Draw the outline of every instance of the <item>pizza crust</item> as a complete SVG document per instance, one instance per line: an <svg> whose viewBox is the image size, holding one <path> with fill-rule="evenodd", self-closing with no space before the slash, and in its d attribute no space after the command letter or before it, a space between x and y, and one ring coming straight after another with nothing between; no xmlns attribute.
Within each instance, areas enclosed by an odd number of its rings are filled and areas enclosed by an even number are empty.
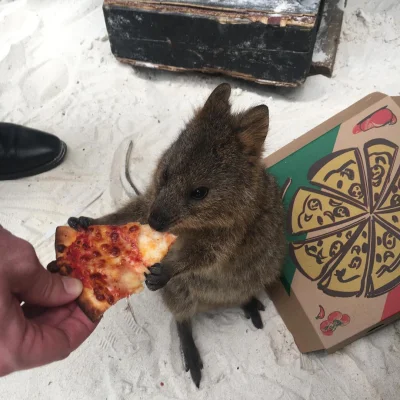
<svg viewBox="0 0 400 400"><path fill-rule="evenodd" d="M61 257L63 252L59 246L63 246L68 247L76 240L78 233L78 232L71 228L66 226L61 226L56 228L55 239L55 245L56 253L57 257Z"/></svg>
<svg viewBox="0 0 400 400"><path fill-rule="evenodd" d="M81 294L76 301L81 310L85 313L92 322L95 322L99 320L103 314L110 306L107 302L101 302L96 299L92 289L84 287ZM78 232L71 228L66 226L61 226L56 228L55 239L56 258L59 259L63 256L64 249L70 246L76 239L78 235ZM66 276L70 275L68 270L68 266L63 265L59 266L59 273Z"/></svg>
<svg viewBox="0 0 400 400"><path fill-rule="evenodd" d="M92 322L96 322L101 318L105 311L111 307L111 305L105 301L98 301L95 296L91 288L84 288L81 294L76 301L78 305L81 309L88 317Z"/></svg>

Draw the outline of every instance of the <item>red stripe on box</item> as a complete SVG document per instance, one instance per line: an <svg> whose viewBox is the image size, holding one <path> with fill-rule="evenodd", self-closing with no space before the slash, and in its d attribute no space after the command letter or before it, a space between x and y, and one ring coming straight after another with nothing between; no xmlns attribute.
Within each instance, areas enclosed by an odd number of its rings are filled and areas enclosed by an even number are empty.
<svg viewBox="0 0 400 400"><path fill-rule="evenodd" d="M399 285L388 293L381 320L384 320L390 317L395 314L400 312L400 285Z"/></svg>

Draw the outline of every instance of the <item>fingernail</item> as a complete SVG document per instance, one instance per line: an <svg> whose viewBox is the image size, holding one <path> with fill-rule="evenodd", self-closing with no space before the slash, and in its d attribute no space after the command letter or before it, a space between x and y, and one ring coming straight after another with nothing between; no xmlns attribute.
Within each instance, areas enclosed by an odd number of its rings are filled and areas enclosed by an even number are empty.
<svg viewBox="0 0 400 400"><path fill-rule="evenodd" d="M69 294L77 297L81 294L83 287L83 286L80 280L74 278L66 277L62 277L62 281L64 286L65 291Z"/></svg>

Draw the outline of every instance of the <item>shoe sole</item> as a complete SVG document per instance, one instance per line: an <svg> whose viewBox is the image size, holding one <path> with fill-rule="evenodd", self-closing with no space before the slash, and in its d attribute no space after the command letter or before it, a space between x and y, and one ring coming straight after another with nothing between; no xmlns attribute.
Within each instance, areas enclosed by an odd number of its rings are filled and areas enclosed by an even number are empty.
<svg viewBox="0 0 400 400"><path fill-rule="evenodd" d="M11 174L0 174L0 180L13 180L32 176L40 174L48 171L53 169L62 163L66 155L67 151L67 147L65 143L61 140L61 149L57 157L48 163L44 164L32 169Z"/></svg>

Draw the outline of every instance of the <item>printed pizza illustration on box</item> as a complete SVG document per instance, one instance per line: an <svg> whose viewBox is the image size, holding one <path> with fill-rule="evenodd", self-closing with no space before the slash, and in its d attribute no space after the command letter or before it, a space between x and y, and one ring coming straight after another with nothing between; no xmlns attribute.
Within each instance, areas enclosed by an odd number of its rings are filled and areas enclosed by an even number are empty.
<svg viewBox="0 0 400 400"><path fill-rule="evenodd" d="M400 283L400 169L390 184L389 180L399 147L386 139L374 139L365 143L364 150L366 162L364 167L358 147L335 152L319 160L310 168L307 178L312 184L320 188L325 188L324 192L305 187L299 188L293 197L288 213L289 217L288 228L292 234L298 234L321 230L330 227L341 227L310 239L291 242L289 246L290 255L297 268L307 277L312 280L318 280L318 287L326 293L335 296L361 296L374 297L388 292Z"/></svg>
<svg viewBox="0 0 400 400"><path fill-rule="evenodd" d="M299 140L300 144L284 149L266 160L269 172L273 174L282 188L284 204L287 211L287 229L288 251L282 278L282 284L289 298L284 301L293 303L293 307L300 307L306 315L325 348L333 347L336 341L342 341L400 312L400 126L397 122L397 117L400 113L399 105L391 98L385 97L365 110L360 110L331 129L320 134L312 131ZM272 297L275 303L283 302L281 293ZM308 142L307 135L318 136ZM371 311L369 316L365 311L369 306ZM296 328L292 320L287 325Z"/></svg>

